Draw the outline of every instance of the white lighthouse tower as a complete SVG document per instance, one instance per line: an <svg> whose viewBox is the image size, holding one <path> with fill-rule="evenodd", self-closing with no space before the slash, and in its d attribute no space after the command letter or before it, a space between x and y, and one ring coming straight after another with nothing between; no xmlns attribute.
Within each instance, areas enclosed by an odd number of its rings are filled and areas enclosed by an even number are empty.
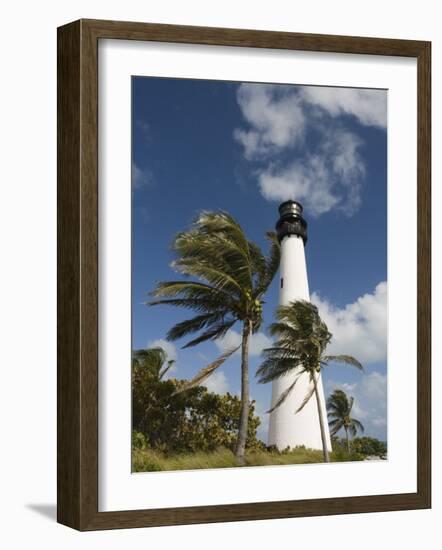
<svg viewBox="0 0 442 550"><path fill-rule="evenodd" d="M310 300L304 248L307 241L307 224L302 215L303 208L297 201L286 201L279 206L280 217L276 225L277 236L281 244L280 284L279 305L285 305L296 300ZM302 403L312 384L307 373L303 373L299 378L294 389L285 401L270 414L268 445L274 445L281 450L288 447L293 448L300 445L313 449L322 449L322 443L316 399L314 395L299 413L294 413ZM292 383L298 375L295 368L294 372L273 381L272 386L272 408L280 396ZM327 447L331 452L331 444L321 377L319 375L318 384L318 392L320 397L322 416L326 432Z"/></svg>

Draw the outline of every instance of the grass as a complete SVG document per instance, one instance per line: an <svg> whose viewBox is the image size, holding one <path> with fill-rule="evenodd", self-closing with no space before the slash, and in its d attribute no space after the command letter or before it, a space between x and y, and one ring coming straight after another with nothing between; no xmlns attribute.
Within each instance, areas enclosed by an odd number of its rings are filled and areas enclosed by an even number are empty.
<svg viewBox="0 0 442 550"><path fill-rule="evenodd" d="M163 454L149 449L143 450L133 449L132 454L132 470L136 472L186 470L224 468L238 467L233 453L229 449L221 448L211 452L199 452L167 456ZM276 451L256 451L246 453L244 466L261 466L318 463L323 462L323 455L321 451L301 447L293 450L280 453ZM330 461L342 461L357 460L357 458L348 455L331 453Z"/></svg>

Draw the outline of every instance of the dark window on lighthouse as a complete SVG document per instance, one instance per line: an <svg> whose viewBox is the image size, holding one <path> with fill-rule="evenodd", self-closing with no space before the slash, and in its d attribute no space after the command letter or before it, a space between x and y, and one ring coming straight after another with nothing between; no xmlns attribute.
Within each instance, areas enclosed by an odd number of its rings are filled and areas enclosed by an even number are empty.
<svg viewBox="0 0 442 550"><path fill-rule="evenodd" d="M283 288L283 282L284 282L283 278L281 278L280 283L280 288Z"/></svg>

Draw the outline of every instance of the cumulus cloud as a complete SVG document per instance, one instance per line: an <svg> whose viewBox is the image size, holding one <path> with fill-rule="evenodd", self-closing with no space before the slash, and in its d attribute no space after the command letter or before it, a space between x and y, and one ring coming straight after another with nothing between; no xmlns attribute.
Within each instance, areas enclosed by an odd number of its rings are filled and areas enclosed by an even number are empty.
<svg viewBox="0 0 442 550"><path fill-rule="evenodd" d="M362 144L361 140L353 133L339 129L331 132L315 154L310 154L286 166L258 171L258 181L261 192L265 199L283 201L294 197L303 203L312 215L316 216L327 212L333 208L337 208L348 214L354 213L360 205L361 178L365 173L365 166L359 151Z"/></svg>
<svg viewBox="0 0 442 550"><path fill-rule="evenodd" d="M271 347L273 341L263 333L259 332L252 335L250 341L249 347L249 351L251 356L259 356L265 348Z"/></svg>
<svg viewBox="0 0 442 550"><path fill-rule="evenodd" d="M240 345L242 339L241 334L231 328L224 337L215 340L215 343L219 350L223 353L231 349ZM252 335L249 342L249 356L259 356L264 348L270 347L272 343L271 339L261 332ZM236 353L237 354L241 353L239 349Z"/></svg>
<svg viewBox="0 0 442 550"><path fill-rule="evenodd" d="M229 388L228 381L223 371L215 371L206 381L201 384L206 387L210 392L214 392L219 394L223 394L227 392Z"/></svg>
<svg viewBox="0 0 442 550"><path fill-rule="evenodd" d="M360 124L386 128L386 92L381 90L362 90L343 88L306 87L259 84L242 84L237 90L237 100L246 124L246 128L235 128L234 137L243 147L245 159L256 164L254 170L262 196L268 200L280 201L290 199L302 200L312 215L319 215L336 208L351 216L360 206L362 186L365 175L365 163L361 153L364 143L357 135L344 127L340 115L352 115ZM313 138L306 147L306 139L309 131Z"/></svg>
<svg viewBox="0 0 442 550"><path fill-rule="evenodd" d="M325 388L330 395L336 389L341 389L351 396L355 399L352 411L352 416L361 421L364 426L366 435L370 435L385 440L387 435L387 375L374 370L369 374L363 375L359 381L352 384L340 383L333 380L328 380L325 384Z"/></svg>
<svg viewBox="0 0 442 550"><path fill-rule="evenodd" d="M386 360L387 350L387 282L381 282L376 287L373 293L368 293L360 297L356 301L341 308L336 307L317 293L313 293L311 299L317 306L321 315L333 336L331 343L327 351L333 354L341 353L353 355L364 364L382 361Z"/></svg>
<svg viewBox="0 0 442 550"><path fill-rule="evenodd" d="M298 94L294 93L293 88L284 86L243 84L238 89L237 99L243 115L250 126L251 130L236 129L233 136L243 145L245 157L250 160L269 153L277 149L293 145L304 137L305 119Z"/></svg>
<svg viewBox="0 0 442 550"><path fill-rule="evenodd" d="M369 126L376 126L382 128L386 128L387 122L387 94L385 90L345 88L314 86L306 86L300 88L300 94L305 102L318 107L322 109L332 116L336 117L343 114L354 116L361 124Z"/></svg>
<svg viewBox="0 0 442 550"><path fill-rule="evenodd" d="M230 329L224 336L215 340L215 343L218 349L223 353L241 344L241 335L237 331Z"/></svg>

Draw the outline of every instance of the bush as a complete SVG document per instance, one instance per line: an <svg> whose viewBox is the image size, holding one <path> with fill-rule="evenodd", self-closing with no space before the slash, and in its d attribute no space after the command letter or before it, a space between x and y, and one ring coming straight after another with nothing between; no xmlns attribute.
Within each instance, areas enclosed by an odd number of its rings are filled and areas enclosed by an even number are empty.
<svg viewBox="0 0 442 550"><path fill-rule="evenodd" d="M350 452L348 452L346 439L337 437L332 437L332 445L334 458L338 461L364 460L368 456L377 456L384 457L387 452L387 447L386 443L374 438L365 436L360 438L356 438L350 441Z"/></svg>
<svg viewBox="0 0 442 550"><path fill-rule="evenodd" d="M387 455L387 443L379 440L375 438L365 436L363 437L355 438L352 442L352 448L357 452L365 456L378 456L383 457Z"/></svg>
<svg viewBox="0 0 442 550"><path fill-rule="evenodd" d="M132 447L133 449L142 450L146 449L148 445L145 435L143 433L133 430L132 433Z"/></svg>
<svg viewBox="0 0 442 550"><path fill-rule="evenodd" d="M150 368L149 364L134 360L132 371L132 401L133 433L132 444L134 449L141 450L148 448L167 454L173 454L203 451L209 452L221 447L233 450L237 436L241 404L239 397L229 394L221 395L210 392L203 386L198 386L180 393L176 393L184 381L174 379L162 380L158 373L158 369ZM263 448L263 443L257 439L256 432L261 420L254 414L255 401L250 401L250 408L246 448L258 450Z"/></svg>

